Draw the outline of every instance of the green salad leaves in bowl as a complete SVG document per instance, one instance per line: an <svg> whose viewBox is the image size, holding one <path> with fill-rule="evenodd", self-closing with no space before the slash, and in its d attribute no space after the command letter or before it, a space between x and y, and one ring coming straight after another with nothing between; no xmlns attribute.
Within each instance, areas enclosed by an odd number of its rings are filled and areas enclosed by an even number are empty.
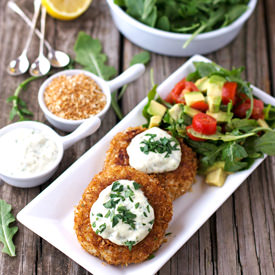
<svg viewBox="0 0 275 275"><path fill-rule="evenodd" d="M208 53L223 47L233 40L239 32L242 26L252 13L258 0L218 0L214 1L206 0L172 0L168 1L162 0L107 0L111 11L112 16L117 27L126 37L134 43L144 48L157 53L174 56L188 56L199 53Z"/></svg>

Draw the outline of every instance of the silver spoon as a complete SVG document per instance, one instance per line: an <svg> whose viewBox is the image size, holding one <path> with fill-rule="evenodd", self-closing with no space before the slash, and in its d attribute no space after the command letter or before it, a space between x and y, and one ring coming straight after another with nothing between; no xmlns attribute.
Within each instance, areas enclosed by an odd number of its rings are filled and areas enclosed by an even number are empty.
<svg viewBox="0 0 275 275"><path fill-rule="evenodd" d="M8 68L8 73L15 76L23 74L28 70L29 66L29 61L27 57L27 53L31 42L32 37L40 10L41 2L40 0L34 0L34 14L31 23L31 29L28 36L26 44L20 56L14 60L11 61Z"/></svg>
<svg viewBox="0 0 275 275"><path fill-rule="evenodd" d="M56 68L60 68L64 67L68 65L70 61L70 59L69 55L61 51L53 49L47 40L44 40L44 43L48 50L48 56L47 56L50 61L52 66ZM15 2L9 1L8 3L8 7L20 16L25 22L25 23L31 27L32 24L31 21L26 15L19 7ZM41 40L42 35L38 29L35 29L35 33Z"/></svg>
<svg viewBox="0 0 275 275"><path fill-rule="evenodd" d="M51 65L50 61L45 57L43 52L44 46L45 27L46 15L46 11L45 7L42 7L41 18L41 32L42 36L40 40L39 55L37 58L31 65L29 72L32 76L41 76L45 75L50 71Z"/></svg>

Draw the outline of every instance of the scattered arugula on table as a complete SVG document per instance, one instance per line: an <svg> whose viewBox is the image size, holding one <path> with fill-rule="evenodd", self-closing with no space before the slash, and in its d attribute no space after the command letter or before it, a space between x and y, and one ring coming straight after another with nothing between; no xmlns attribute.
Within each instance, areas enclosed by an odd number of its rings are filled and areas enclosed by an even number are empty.
<svg viewBox="0 0 275 275"><path fill-rule="evenodd" d="M4 246L2 250L2 252L7 254L10 256L16 256L15 251L15 247L13 241L12 242L13 237L18 230L18 227L14 226L13 227L9 227L10 224L15 221L15 218L11 212L12 207L3 200L0 199L0 242L2 242Z"/></svg>
<svg viewBox="0 0 275 275"><path fill-rule="evenodd" d="M241 79L241 74L244 68L235 68L228 70L219 66L214 63L194 62L195 70L185 78L189 81L195 81L205 76L209 77L215 75L222 76L228 81L237 82L238 86L238 92L246 95L252 102L250 110L247 111L246 118L242 119L234 118L225 125L226 133L222 133L221 128L217 126L217 133L213 135L207 136L200 135L200 137L204 137L208 140L202 142L189 139L186 134L186 127L192 123L192 118L187 115L182 111L177 121L171 118L167 111L163 118L160 127L171 132L174 137L179 137L184 138L186 143L198 154L199 160L199 172L203 174L214 164L220 161L224 161L225 165L224 170L228 172L235 172L247 169L253 164L254 160L263 157L263 154L271 155L275 155L275 107L267 104L264 109L264 118L270 128L259 127L258 122L254 119L250 119L253 106L253 97L252 90L249 83ZM152 100L156 100L160 103L166 105L169 109L171 104L166 104L165 101L158 96L156 91L157 85L154 85L152 89L147 95L148 101L143 110L143 116L147 119L147 123L143 126L148 127L151 115L148 112L148 108ZM262 136L257 134L262 131Z"/></svg>
<svg viewBox="0 0 275 275"><path fill-rule="evenodd" d="M187 47L190 42L195 38L195 36L203 32L207 32L221 28L229 25L244 13L247 9L249 0L168 0L114 0L114 2L126 11L126 13L143 23L151 27L171 32L193 34L191 38L185 43L184 47Z"/></svg>

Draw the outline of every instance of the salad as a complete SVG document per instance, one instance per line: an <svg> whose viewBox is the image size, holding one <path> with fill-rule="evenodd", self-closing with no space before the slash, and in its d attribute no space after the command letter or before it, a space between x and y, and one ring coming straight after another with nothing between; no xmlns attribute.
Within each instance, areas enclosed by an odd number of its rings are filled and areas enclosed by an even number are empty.
<svg viewBox="0 0 275 275"><path fill-rule="evenodd" d="M185 43L184 47L187 47L190 42L200 33L207 32L222 28L229 25L242 15L248 8L249 0L218 0L214 1L210 0L203 1L193 0L131 0L114 0L114 3L121 7L129 15L141 22L151 27L170 32L192 34L192 37Z"/></svg>
<svg viewBox="0 0 275 275"><path fill-rule="evenodd" d="M146 127L159 127L168 131L174 136L183 139L197 154L199 161L199 174L206 176L206 183L217 186L222 186L228 174L247 169L251 166L255 159L263 157L264 154L275 155L275 107L264 103L253 95L251 85L240 77L244 67L227 70L213 63L199 62L194 62L195 70L179 82L175 86L164 100L157 95L156 84L148 94L148 102L143 110L143 114L147 121Z"/></svg>

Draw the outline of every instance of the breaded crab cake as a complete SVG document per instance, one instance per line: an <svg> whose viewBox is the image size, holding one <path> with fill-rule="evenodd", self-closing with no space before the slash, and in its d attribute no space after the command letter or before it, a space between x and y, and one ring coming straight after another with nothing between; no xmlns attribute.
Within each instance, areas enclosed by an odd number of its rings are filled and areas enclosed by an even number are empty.
<svg viewBox="0 0 275 275"><path fill-rule="evenodd" d="M172 202L163 188L162 188L157 179L128 166L113 166L104 170L94 177L86 189L78 205L75 210L74 223L74 227L78 240L83 248L92 255L96 256L110 264L119 265L127 265L131 263L138 263L147 259L151 253L158 249L163 242L168 224L172 217ZM129 241L124 244L130 243L132 245L119 245L101 236L104 233L113 237L117 237L118 241L125 236L131 238L141 225L145 225L145 219L140 223L137 216L147 216L148 212L154 215L154 220L150 221L151 226L148 230L144 239L140 240L136 243ZM103 207L93 211L95 207L106 195L106 193L110 188L111 192L107 202L103 203ZM144 205L140 205L137 201L138 193L133 194L134 189L138 189L139 195L143 194L146 199ZM129 182L134 185L123 189L122 182ZM101 223L102 218L110 219L111 223ZM134 207L130 208L124 207L131 204L129 203L133 202ZM116 228L119 229L119 225L121 226L119 232L111 231ZM138 209L141 209L141 214L138 214ZM107 212L103 213L105 207ZM117 216L116 220L113 216Z"/></svg>
<svg viewBox="0 0 275 275"><path fill-rule="evenodd" d="M172 171L159 173L148 173L152 176L158 179L163 188L168 192L169 197L173 200L177 198L182 195L190 189L194 181L197 169L197 163L196 154L192 150L192 149L185 145L182 139L180 139L179 142L181 150L181 160L178 168ZM124 166L129 166L129 156L127 152L127 148L131 142L134 137L143 132L147 130L147 129L140 126L138 127L131 127L122 132L118 133L112 140L109 148L106 154L105 164L104 165L105 169L109 169L109 167L113 165Z"/></svg>

